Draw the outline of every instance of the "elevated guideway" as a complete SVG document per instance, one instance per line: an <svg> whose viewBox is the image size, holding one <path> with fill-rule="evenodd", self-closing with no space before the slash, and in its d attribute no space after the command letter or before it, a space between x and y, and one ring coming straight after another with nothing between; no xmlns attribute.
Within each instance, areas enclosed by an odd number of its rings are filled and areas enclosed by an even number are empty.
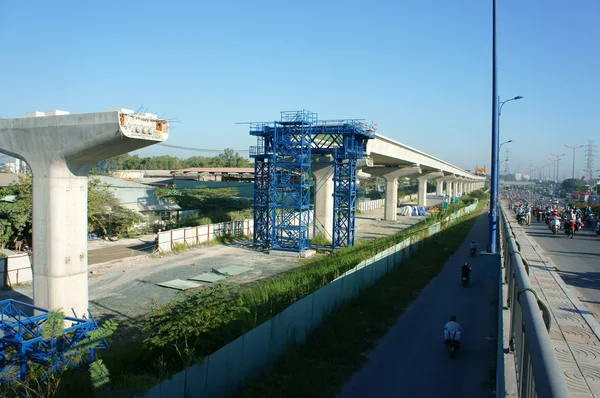
<svg viewBox="0 0 600 398"><path fill-rule="evenodd" d="M469 172L440 159L377 133L374 133L374 138L367 141L366 150L367 157L366 166L361 169L364 173L385 178L386 184L385 219L393 221L397 220L397 200L398 178L403 177L417 178L419 182L418 206L427 206L427 181L434 179L437 183L435 195L446 195L449 199L484 187L486 178Z"/></svg>

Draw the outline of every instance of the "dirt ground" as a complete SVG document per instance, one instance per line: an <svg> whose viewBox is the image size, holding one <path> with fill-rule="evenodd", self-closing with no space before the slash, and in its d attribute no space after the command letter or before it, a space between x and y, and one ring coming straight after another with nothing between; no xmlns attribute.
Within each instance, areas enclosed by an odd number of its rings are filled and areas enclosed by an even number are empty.
<svg viewBox="0 0 600 398"><path fill-rule="evenodd" d="M301 262L296 256L267 254L253 250L250 246L252 240L243 240L223 245L219 244L197 247L178 254L168 254L158 258L149 251L135 249L139 247L146 248L154 239L153 234L139 238L123 240L117 242L101 241L93 241L89 243L88 248L91 261L95 253L111 260L102 262L90 262L89 289L90 310L95 317L110 315L127 318L134 318L146 312L153 302L165 303L174 298L180 291L155 285L159 283L175 279L185 279L216 269L232 265L239 265L253 268L253 270L237 276L227 277L229 283L246 283L268 277L298 267ZM419 222L424 217L398 217L398 222L383 221L384 209L376 209L357 215L357 239L372 239L393 234ZM0 293L0 298L12 298L30 302L32 295L32 284L25 284Z"/></svg>

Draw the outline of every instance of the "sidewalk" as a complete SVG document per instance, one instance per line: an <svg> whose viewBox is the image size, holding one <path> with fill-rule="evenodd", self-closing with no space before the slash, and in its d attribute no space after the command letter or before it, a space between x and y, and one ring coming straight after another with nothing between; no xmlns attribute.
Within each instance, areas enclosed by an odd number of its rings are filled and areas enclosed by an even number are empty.
<svg viewBox="0 0 600 398"><path fill-rule="evenodd" d="M530 280L540 299L548 305L552 314L550 338L563 372L569 390L573 398L594 397L600 397L600 325L592 315L563 281L556 271L554 263L544 256L542 249L534 242L516 222L509 220L520 246L520 252L530 268Z"/></svg>
<svg viewBox="0 0 600 398"><path fill-rule="evenodd" d="M369 360L342 389L340 397L446 397L491 397L495 388L495 364L496 354L498 269L500 265L499 255L478 255L474 257L469 256L469 243L473 238L479 242L479 249L483 251L487 233L488 218L486 210L478 218L466 240L414 302L380 341L374 350L368 353ZM443 328L451 315L456 315L464 330L462 343L455 359L451 359L443 344ZM467 261L473 268L468 288L462 288L460 281L460 266Z"/></svg>

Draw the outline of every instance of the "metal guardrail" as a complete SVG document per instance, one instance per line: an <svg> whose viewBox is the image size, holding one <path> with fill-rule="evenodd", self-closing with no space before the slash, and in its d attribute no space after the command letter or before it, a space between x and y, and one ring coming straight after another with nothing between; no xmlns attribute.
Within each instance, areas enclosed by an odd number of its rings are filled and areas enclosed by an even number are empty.
<svg viewBox="0 0 600 398"><path fill-rule="evenodd" d="M520 254L518 242L516 241L504 210L501 209L502 219L502 229L503 265L505 269L505 281L508 286L508 292L506 304L510 310L509 349L514 353L518 392L518 396L524 398L535 397L562 398L571 397L548 333L550 326L551 318L548 308L538 297L529 280L529 271Z"/></svg>

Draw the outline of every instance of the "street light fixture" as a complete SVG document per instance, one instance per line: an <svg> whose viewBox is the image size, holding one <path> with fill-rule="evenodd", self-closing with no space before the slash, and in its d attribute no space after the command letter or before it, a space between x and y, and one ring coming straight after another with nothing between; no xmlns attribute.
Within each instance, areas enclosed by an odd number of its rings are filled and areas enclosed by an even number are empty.
<svg viewBox="0 0 600 398"><path fill-rule="evenodd" d="M571 184L572 190L571 195L571 199L574 199L574 179L575 159L575 150L583 147L586 145L572 146L571 146L564 144L564 146L573 150L573 158L572 177Z"/></svg>

